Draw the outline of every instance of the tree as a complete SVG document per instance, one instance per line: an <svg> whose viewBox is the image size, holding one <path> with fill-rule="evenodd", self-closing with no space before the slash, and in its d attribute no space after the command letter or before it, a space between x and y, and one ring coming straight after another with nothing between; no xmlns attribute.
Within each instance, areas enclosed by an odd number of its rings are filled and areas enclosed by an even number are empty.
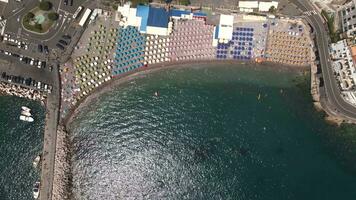
<svg viewBox="0 0 356 200"><path fill-rule="evenodd" d="M34 28L39 31L42 31L42 25L37 23L34 25Z"/></svg>
<svg viewBox="0 0 356 200"><path fill-rule="evenodd" d="M273 14L276 14L277 10L275 7L276 6L272 6L269 8L269 12Z"/></svg>
<svg viewBox="0 0 356 200"><path fill-rule="evenodd" d="M53 21L54 21L58 20L59 16L57 13L53 12L52 12L48 14L48 18Z"/></svg>
<svg viewBox="0 0 356 200"><path fill-rule="evenodd" d="M31 19L35 17L35 16L32 12L28 12L30 13L27 13L26 17L29 19Z"/></svg>
<svg viewBox="0 0 356 200"><path fill-rule="evenodd" d="M50 10L52 7L52 6L51 2L47 1L42 1L41 3L40 1L39 7L41 10L46 11Z"/></svg>

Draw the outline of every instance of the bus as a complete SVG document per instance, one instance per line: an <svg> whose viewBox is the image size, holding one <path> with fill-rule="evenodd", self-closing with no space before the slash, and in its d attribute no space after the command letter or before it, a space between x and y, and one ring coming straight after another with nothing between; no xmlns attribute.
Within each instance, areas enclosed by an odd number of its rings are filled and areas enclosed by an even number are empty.
<svg viewBox="0 0 356 200"><path fill-rule="evenodd" d="M74 18L72 19L76 19L82 10L84 8L81 6L79 6L77 10L75 12L72 17Z"/></svg>
<svg viewBox="0 0 356 200"><path fill-rule="evenodd" d="M84 26L84 25L88 19L92 11L91 9L87 8L81 19L79 23L80 26Z"/></svg>

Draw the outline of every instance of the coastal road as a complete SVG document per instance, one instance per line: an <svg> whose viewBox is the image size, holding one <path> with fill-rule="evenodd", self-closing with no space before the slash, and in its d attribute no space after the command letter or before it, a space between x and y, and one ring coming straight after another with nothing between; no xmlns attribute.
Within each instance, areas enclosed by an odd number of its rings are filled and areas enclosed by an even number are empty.
<svg viewBox="0 0 356 200"><path fill-rule="evenodd" d="M319 59L322 70L322 74L324 81L324 85L326 96L325 102L321 102L330 114L340 115L344 117L349 120L356 121L356 108L345 101L341 96L341 92L338 86L332 67L330 60L329 51L329 37L326 26L324 24L323 19L320 14L314 14L306 17L307 21L309 22L314 29L316 37L316 41L319 55ZM293 3L303 12L315 10L315 9L308 0L291 0L292 4Z"/></svg>

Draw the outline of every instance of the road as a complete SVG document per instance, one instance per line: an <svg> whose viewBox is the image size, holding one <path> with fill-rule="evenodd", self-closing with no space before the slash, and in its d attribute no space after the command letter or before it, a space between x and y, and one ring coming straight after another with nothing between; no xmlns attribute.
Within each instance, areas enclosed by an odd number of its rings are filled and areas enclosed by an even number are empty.
<svg viewBox="0 0 356 200"><path fill-rule="evenodd" d="M316 37L317 48L319 53L320 63L322 70L322 74L324 81L324 86L326 98L322 99L323 107L327 109L326 111L330 113L342 116L351 121L356 121L356 108L345 101L341 96L341 92L338 86L332 67L330 60L329 51L329 37L321 15L317 14L314 15L306 16L307 21L309 22L314 29ZM303 0L291 0L296 6L304 12L309 11L315 10L309 1Z"/></svg>

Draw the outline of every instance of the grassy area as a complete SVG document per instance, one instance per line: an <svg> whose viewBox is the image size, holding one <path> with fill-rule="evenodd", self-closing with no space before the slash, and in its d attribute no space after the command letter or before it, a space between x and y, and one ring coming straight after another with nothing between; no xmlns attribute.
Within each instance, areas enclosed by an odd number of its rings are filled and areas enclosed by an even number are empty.
<svg viewBox="0 0 356 200"><path fill-rule="evenodd" d="M26 15L22 18L22 23L25 29L29 30L30 31L40 33L44 33L48 31L52 26L58 18L58 14L55 13L50 10L46 11L43 10L37 7L32 10ZM38 17L42 18L44 20L39 20Z"/></svg>
<svg viewBox="0 0 356 200"><path fill-rule="evenodd" d="M334 43L340 40L340 32L337 30L335 30L334 21L335 19L334 15L330 15L324 10L323 9L321 13L322 15L327 21L328 28L329 30L329 34L332 42Z"/></svg>

